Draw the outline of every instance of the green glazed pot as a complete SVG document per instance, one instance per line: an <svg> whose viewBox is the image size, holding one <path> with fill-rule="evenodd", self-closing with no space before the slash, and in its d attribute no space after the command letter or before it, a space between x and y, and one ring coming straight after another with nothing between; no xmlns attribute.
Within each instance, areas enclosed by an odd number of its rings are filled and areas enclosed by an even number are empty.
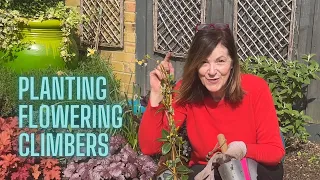
<svg viewBox="0 0 320 180"><path fill-rule="evenodd" d="M68 68L75 68L78 63L79 54L77 45L74 39L71 39L72 43L71 47L69 47L76 55L71 62L66 63L60 56L60 49L63 36L61 29L59 20L48 20L44 21L33 21L29 22L26 26L22 28L22 32L25 38L21 41L28 42L32 41L32 44L27 48L23 50L16 53L16 58L12 61L6 62L4 65L12 69L17 72L26 72L30 70L45 69L51 67L62 70Z"/></svg>

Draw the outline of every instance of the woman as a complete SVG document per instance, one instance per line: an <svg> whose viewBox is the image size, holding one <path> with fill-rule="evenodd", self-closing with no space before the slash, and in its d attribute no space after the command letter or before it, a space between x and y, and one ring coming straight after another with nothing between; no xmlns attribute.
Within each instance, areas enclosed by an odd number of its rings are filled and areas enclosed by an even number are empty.
<svg viewBox="0 0 320 180"><path fill-rule="evenodd" d="M175 88L180 92L174 96L174 104L175 120L183 120L176 122L177 126L181 126L185 121L189 140L192 147L191 159L188 165L196 172L190 177L193 177L203 169L207 163L206 157L217 143L217 134L224 134L229 144L235 143L245 145L246 151L245 157L250 158L259 163L258 172L260 177L267 179L282 179L283 171L281 160L285 154L279 129L278 119L270 90L266 81L256 76L248 74L242 74L240 70L240 66L234 39L228 25L219 25L215 24L207 25L203 25L197 26L197 31L190 47L184 68L182 79L178 81ZM161 102L162 98L160 86L160 82L162 78L159 66L150 73L150 97L148 105L141 121L139 132L139 142L142 152L149 155L160 153L162 144L157 140L161 135L161 130L168 127L166 116L162 113L157 113L157 110L162 107ZM169 53L161 63L171 73L175 72L169 59L170 55Z"/></svg>

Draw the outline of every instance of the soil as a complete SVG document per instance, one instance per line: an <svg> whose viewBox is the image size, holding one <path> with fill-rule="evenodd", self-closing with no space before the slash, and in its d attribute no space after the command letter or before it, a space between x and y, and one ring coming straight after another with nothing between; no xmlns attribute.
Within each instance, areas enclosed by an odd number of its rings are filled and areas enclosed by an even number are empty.
<svg viewBox="0 0 320 180"><path fill-rule="evenodd" d="M320 144L316 144L311 142L306 142L308 143L304 144L294 147L287 148L287 150L284 162L284 180L320 180Z"/></svg>

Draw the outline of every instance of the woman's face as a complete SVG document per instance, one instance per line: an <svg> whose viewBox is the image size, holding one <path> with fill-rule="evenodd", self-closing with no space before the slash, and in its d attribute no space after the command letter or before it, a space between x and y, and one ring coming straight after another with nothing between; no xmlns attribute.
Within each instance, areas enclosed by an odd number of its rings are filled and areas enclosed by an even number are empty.
<svg viewBox="0 0 320 180"><path fill-rule="evenodd" d="M232 67L232 60L230 56L229 57L228 49L225 47L220 43L219 43L209 56L202 64L198 71L199 77L202 83L208 90L213 97L214 98L221 98L224 96L226 83L228 82L228 78L229 78Z"/></svg>

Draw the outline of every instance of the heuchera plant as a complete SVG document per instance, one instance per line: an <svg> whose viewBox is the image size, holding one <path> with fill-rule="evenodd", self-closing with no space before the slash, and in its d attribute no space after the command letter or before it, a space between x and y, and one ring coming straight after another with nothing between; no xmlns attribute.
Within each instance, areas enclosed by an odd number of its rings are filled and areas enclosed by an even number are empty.
<svg viewBox="0 0 320 180"><path fill-rule="evenodd" d="M83 179L87 180L102 179L120 179L118 180L131 179L137 180L139 179L146 180L152 178L156 172L158 167L150 156L140 155L135 151L132 148L123 137L119 135L115 135L110 138L109 145L109 155L106 157L91 158L88 160L73 160L68 163L67 168L63 172L64 176L72 180L76 180Z"/></svg>
<svg viewBox="0 0 320 180"><path fill-rule="evenodd" d="M33 130L25 128L23 129L18 128L18 121L16 117L2 118L0 116L0 179L22 180L33 179L41 179L48 180L53 179L60 180L61 168L58 166L59 162L57 159L45 158L41 158L37 159L33 157L20 157L18 154L18 138L21 133L37 133L37 144L39 144L40 136L40 130ZM39 145L35 147L40 147Z"/></svg>

